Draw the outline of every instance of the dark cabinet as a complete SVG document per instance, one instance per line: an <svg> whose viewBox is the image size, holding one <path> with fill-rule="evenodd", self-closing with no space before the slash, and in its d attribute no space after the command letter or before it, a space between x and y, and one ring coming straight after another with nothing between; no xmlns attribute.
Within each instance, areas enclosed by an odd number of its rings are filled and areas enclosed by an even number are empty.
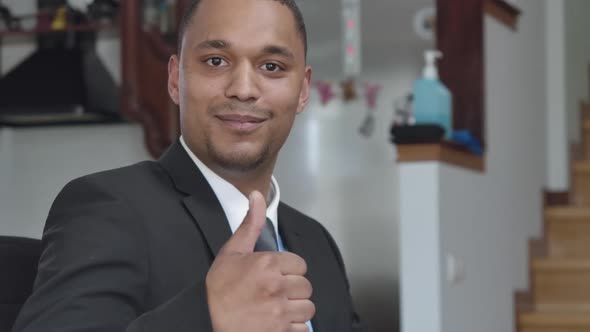
<svg viewBox="0 0 590 332"><path fill-rule="evenodd" d="M0 29L0 38L16 36L36 36L38 51L26 59L23 66L17 67L0 80L0 93L4 96L0 101L0 125L25 126L76 123L102 123L109 120L120 121L124 119L140 123L144 129L146 147L154 158L158 158L179 135L178 109L167 93L167 66L170 56L175 53L177 28L189 0L118 0L118 14L115 20L107 23L97 20L82 22L73 22L71 14L59 29L51 25L58 10L67 11L64 0L39 0L37 13L21 18L38 20L36 26L31 29L14 28L10 30ZM98 58L95 49L96 33L110 29L121 41L121 86L116 85ZM104 1L95 1L92 5L99 6ZM83 36L88 42L77 42ZM23 98L26 94L36 98ZM96 12L100 13L100 8L95 8Z"/></svg>
<svg viewBox="0 0 590 332"><path fill-rule="evenodd" d="M165 10L157 11L151 7L163 3L159 1L126 0L121 2L122 93L121 104L121 110L125 116L142 124L144 128L145 141L149 151L154 157L159 157L165 150L179 135L179 114L176 106L168 96L167 87L167 81L168 77L167 66L170 56L176 52L176 31L185 9L188 4L187 0L176 0Z"/></svg>

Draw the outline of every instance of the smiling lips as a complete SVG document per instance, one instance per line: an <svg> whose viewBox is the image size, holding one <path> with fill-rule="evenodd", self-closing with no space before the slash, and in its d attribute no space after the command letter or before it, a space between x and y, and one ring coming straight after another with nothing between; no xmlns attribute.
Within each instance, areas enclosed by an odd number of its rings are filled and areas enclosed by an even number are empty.
<svg viewBox="0 0 590 332"><path fill-rule="evenodd" d="M249 115L231 114L221 114L215 116L221 120L224 125L234 130L242 132L251 132L260 127L262 123L266 121L266 118L263 118Z"/></svg>

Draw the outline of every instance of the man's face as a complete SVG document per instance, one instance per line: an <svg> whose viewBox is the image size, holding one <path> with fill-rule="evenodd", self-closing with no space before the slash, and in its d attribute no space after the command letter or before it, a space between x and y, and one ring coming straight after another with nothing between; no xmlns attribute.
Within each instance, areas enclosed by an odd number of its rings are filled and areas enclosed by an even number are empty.
<svg viewBox="0 0 590 332"><path fill-rule="evenodd" d="M191 150L210 168L241 172L254 170L261 166L272 168L278 154L292 127L296 114L303 111L309 95L311 69L305 65L304 44L297 30L294 17L288 8L276 1L266 0L203 0L185 33L180 58L172 57L169 66L169 91L172 98L180 106L182 134Z"/></svg>

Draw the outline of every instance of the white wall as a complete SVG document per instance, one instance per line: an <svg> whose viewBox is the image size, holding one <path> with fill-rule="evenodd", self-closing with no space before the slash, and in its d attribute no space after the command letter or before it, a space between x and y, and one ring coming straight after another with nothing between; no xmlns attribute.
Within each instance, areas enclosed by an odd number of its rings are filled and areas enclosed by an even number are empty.
<svg viewBox="0 0 590 332"><path fill-rule="evenodd" d="M399 169L399 176L400 254L400 297L401 331L405 332L416 331L442 332L441 285L442 263L440 257L440 187L439 164L433 162L423 163L400 164Z"/></svg>
<svg viewBox="0 0 590 332"><path fill-rule="evenodd" d="M569 137L571 141L579 142L581 135L579 119L580 101L586 101L590 98L589 94L590 90L589 85L590 45L590 38L587 37L590 30L590 20L588 20L588 13L590 13L590 1L584 0L565 0L566 26L566 55L567 71L566 86L568 92L566 96L569 130Z"/></svg>
<svg viewBox="0 0 590 332"><path fill-rule="evenodd" d="M427 331L460 332L514 331L513 293L528 286L527 242L529 238L540 235L542 220L542 205L541 194L545 181L545 115L546 109L545 2L533 0L522 0L515 3L523 10L518 32L513 32L489 17L485 21L486 71L486 127L488 148L485 173L477 173L446 165L438 166L422 163L402 165L400 176L407 175L402 181L400 197L413 197L413 202L403 198L401 208L402 261L415 263L414 269L401 270L402 278L411 282L402 284L402 324L404 332L425 331L426 322L441 322ZM450 254L464 264L464 279L455 284L447 281L447 258ZM437 208L434 214L427 214L419 209ZM425 184L423 178L435 179L431 184ZM430 235L438 231L439 238L432 240ZM423 262L434 266L421 266L413 261ZM420 285L428 287L427 295ZM435 201L420 201L421 197ZM426 273L434 268L436 274ZM422 243L417 249L415 243Z"/></svg>
<svg viewBox="0 0 590 332"><path fill-rule="evenodd" d="M0 128L0 234L37 238L41 236L44 223L51 204L61 188L69 181L80 176L99 171L122 166L150 158L143 145L143 130L137 125L119 124L121 125L99 125L18 129Z"/></svg>

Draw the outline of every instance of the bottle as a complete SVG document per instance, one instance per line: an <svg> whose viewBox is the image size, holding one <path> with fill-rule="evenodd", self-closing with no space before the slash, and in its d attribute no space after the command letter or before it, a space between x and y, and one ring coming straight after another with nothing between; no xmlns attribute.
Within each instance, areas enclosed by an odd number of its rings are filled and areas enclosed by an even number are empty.
<svg viewBox="0 0 590 332"><path fill-rule="evenodd" d="M449 90L439 79L438 70L436 66L436 60L442 56L441 51L431 50L427 50L425 54L426 65L423 72L423 77L415 82L414 87L414 115L416 124L433 124L441 126L445 131L445 139L449 140L452 135L452 96Z"/></svg>

